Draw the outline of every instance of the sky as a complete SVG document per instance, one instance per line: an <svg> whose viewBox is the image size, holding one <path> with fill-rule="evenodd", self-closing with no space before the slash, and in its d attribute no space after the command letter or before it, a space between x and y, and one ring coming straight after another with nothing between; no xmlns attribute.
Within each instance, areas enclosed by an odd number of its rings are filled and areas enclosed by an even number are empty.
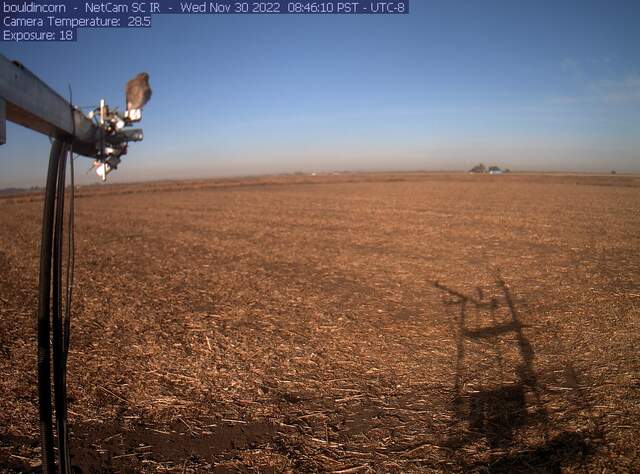
<svg viewBox="0 0 640 474"><path fill-rule="evenodd" d="M126 81L142 70L149 72L153 95L143 114L144 142L132 144L121 165L109 178L114 182L265 174L300 171L465 170L480 162L522 171L640 172L640 1L618 1L411 0L411 14L395 16L233 16L155 15L151 29L81 29L76 43L0 43L0 53L21 62L65 97L71 85L75 105L96 105L100 98L122 106ZM17 125L7 124L7 144L0 146L0 188L44 185L50 139ZM78 158L78 173L84 183L98 179L84 174L91 160Z"/></svg>

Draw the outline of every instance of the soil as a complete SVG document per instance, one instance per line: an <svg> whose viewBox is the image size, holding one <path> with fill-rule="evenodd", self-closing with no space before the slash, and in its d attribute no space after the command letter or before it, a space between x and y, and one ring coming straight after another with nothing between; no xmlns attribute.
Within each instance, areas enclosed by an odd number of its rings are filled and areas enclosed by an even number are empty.
<svg viewBox="0 0 640 474"><path fill-rule="evenodd" d="M640 472L640 357L640 178L636 176L528 175L477 176L464 174L409 173L276 177L84 187L77 190L75 284L68 380L72 460L77 472L332 472L336 473L465 472ZM37 472L40 468L36 379L35 317L42 200L38 194L0 198L0 472Z"/></svg>

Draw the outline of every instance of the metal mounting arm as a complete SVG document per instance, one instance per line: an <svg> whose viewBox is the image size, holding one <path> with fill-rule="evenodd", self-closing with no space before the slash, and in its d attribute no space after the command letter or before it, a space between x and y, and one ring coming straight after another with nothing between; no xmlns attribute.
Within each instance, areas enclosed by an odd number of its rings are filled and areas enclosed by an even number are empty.
<svg viewBox="0 0 640 474"><path fill-rule="evenodd" d="M141 119L140 114L132 119L121 116L116 110L110 111L102 100L99 124L91 120L20 63L8 59L0 53L0 145L6 142L6 121L8 120L49 136L70 143L74 153L104 161L112 154L109 150L116 150L117 157L126 153L126 143L130 141L140 141L143 133L139 130L125 130L124 128Z"/></svg>
<svg viewBox="0 0 640 474"><path fill-rule="evenodd" d="M88 119L78 110L25 67L19 63L11 61L4 56L0 54L0 98L6 102L6 115L0 114L0 130L4 129L5 119L52 137L69 140L73 143L74 152L87 156L95 157L95 144L98 140L100 135L100 129Z"/></svg>

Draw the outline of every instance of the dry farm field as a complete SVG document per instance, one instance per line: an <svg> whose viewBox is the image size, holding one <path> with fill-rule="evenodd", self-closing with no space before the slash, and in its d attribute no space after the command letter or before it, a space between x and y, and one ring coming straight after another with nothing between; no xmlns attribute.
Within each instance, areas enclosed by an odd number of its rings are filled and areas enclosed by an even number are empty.
<svg viewBox="0 0 640 474"><path fill-rule="evenodd" d="M73 462L85 472L343 473L502 472L640 472L640 178L634 176L421 174L417 173L263 178L83 187L77 193L76 281L69 366L70 421ZM36 471L39 463L36 382L35 314L42 201L37 195L0 199L0 472Z"/></svg>

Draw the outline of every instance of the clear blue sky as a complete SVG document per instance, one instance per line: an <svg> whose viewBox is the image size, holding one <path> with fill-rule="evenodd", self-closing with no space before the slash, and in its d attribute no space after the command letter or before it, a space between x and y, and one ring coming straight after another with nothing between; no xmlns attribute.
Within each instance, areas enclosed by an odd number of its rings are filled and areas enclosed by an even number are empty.
<svg viewBox="0 0 640 474"><path fill-rule="evenodd" d="M100 97L121 105L125 81L139 71L149 71L154 94L144 116L145 142L133 145L113 180L129 180L253 174L302 170L465 169L480 161L521 170L640 171L640 1L626 1L450 1L413 0L409 16L155 16L151 30L81 30L77 44L0 44L3 55L19 60L65 96L70 83L77 105L96 104ZM49 145L48 139L20 127L8 125L8 144L0 147L0 187L43 184Z"/></svg>

